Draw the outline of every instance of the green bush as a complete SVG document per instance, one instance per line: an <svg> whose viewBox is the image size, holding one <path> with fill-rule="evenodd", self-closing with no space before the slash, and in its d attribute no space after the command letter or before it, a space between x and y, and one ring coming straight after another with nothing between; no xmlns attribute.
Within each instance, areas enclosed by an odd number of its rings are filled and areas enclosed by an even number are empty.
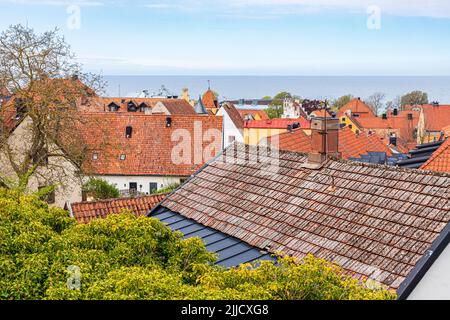
<svg viewBox="0 0 450 320"><path fill-rule="evenodd" d="M214 265L215 255L207 251L202 241L198 238L184 239L180 233L172 231L156 219L135 216L128 212L118 215L111 215L106 219L95 220L86 225L78 224L63 210L50 207L35 196L25 196L13 191L0 190L0 299L191 299L393 299L396 295L384 290L371 290L354 280L344 276L337 265L309 256L298 262L293 258L280 258L278 266L271 262L263 262L259 265L243 265L237 268L225 269ZM72 265L80 271L79 286L68 286L75 283Z"/></svg>
<svg viewBox="0 0 450 320"><path fill-rule="evenodd" d="M170 193L177 189L181 184L182 183L173 183L175 184L171 184L163 188L158 189L156 192L156 194L159 194Z"/></svg>
<svg viewBox="0 0 450 320"><path fill-rule="evenodd" d="M119 190L113 185L104 180L95 178L91 178L88 182L83 185L83 191L92 196L96 200L101 200L119 198L120 194Z"/></svg>

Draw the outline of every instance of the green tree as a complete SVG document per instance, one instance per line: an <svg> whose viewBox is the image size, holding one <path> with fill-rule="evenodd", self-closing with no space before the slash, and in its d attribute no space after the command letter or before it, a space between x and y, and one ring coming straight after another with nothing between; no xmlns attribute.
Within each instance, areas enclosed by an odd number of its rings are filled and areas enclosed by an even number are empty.
<svg viewBox="0 0 450 320"><path fill-rule="evenodd" d="M270 106L264 110L269 118L270 119L280 118L282 116L283 112L283 107L278 105L272 105L274 106Z"/></svg>
<svg viewBox="0 0 450 320"><path fill-rule="evenodd" d="M283 105L283 101L288 98L293 98L292 94L288 92L283 91L275 95L272 101L272 105L281 106Z"/></svg>
<svg viewBox="0 0 450 320"><path fill-rule="evenodd" d="M87 193L95 199L93 200L99 200L119 198L120 194L119 190L113 185L102 179L95 178L91 178L90 180L83 185L83 191Z"/></svg>
<svg viewBox="0 0 450 320"><path fill-rule="evenodd" d="M284 112L283 107L283 103L286 98L293 98L293 96L288 92L280 92L274 96L271 103L269 107L265 109L266 112L269 118L269 119L280 118Z"/></svg>
<svg viewBox="0 0 450 320"><path fill-rule="evenodd" d="M425 92L417 90L418 91L413 91L402 96L401 99L401 106L403 107L406 105L418 105L427 104L429 103L428 98L428 94Z"/></svg>
<svg viewBox="0 0 450 320"><path fill-rule="evenodd" d="M157 219L136 216L128 212L109 216L105 219L94 220L88 224L78 224L62 209L51 208L35 196L26 196L11 190L0 189L0 299L20 299L31 300L54 299L221 299L395 299L395 294L380 288L370 288L344 275L340 266L309 256L300 261L287 257L279 259L278 264L263 261L260 265L242 265L236 268L227 269L215 266L216 255L208 252L200 238L183 239L182 233L172 231Z"/></svg>
<svg viewBox="0 0 450 320"><path fill-rule="evenodd" d="M336 112L340 110L341 108L347 104L354 98L353 95L349 94L342 96L332 101L331 106L331 110Z"/></svg>

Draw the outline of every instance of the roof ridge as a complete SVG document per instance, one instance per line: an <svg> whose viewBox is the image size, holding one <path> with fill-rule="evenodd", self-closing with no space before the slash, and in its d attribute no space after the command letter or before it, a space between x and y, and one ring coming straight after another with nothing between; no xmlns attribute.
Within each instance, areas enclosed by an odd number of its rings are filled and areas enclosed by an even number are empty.
<svg viewBox="0 0 450 320"><path fill-rule="evenodd" d="M331 155L327 155L328 158L337 162L349 164L356 166L365 167L384 169L390 171L403 172L407 172L411 173L414 172L434 176L446 177L450 177L450 173L430 171L428 170L407 168L385 165L368 163L358 162L350 160L338 158ZM302 156L307 156L309 153L285 150L272 147L268 146L263 146L259 145L258 147L265 147L268 149L275 149L281 154L292 154ZM243 143L236 142L225 149L225 154L228 149L234 145L249 146Z"/></svg>

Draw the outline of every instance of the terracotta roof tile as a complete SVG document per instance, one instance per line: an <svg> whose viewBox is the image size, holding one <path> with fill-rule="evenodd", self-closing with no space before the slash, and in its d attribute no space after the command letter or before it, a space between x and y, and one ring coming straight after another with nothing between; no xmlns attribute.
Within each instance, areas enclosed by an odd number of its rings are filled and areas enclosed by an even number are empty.
<svg viewBox="0 0 450 320"><path fill-rule="evenodd" d="M410 170L329 159L320 170L311 170L300 167L306 160L306 154L283 151L265 150L271 161L278 159L278 171L263 161L249 161L258 157L260 147L237 144L231 146L220 156L206 166L178 190L166 198L160 205L184 216L198 221L205 225L236 237L256 247L264 249L269 245L272 252L281 250L300 258L308 253L340 263L351 274L358 278L367 277L376 268L380 270L381 281L396 290L419 259L431 245L450 218L448 207L450 175L417 170Z"/></svg>
<svg viewBox="0 0 450 320"><path fill-rule="evenodd" d="M347 104L341 108L339 110L337 114L339 118L340 117L343 116L346 112L351 111L352 114L358 114L360 118L365 117L375 117L375 115L370 107L360 100L360 98L356 98L352 100Z"/></svg>
<svg viewBox="0 0 450 320"><path fill-rule="evenodd" d="M320 110L316 110L312 112L311 111L311 116L318 117L331 117L331 114L325 109L318 109Z"/></svg>
<svg viewBox="0 0 450 320"><path fill-rule="evenodd" d="M288 125L291 125L295 123L299 123L301 128L310 128L310 122L301 116L300 118L294 119L280 119L258 120L251 120L245 121L245 125L244 123L245 128L257 128L278 129L287 129Z"/></svg>
<svg viewBox="0 0 450 320"><path fill-rule="evenodd" d="M238 109L239 112L243 120L248 120L249 115L250 116L254 119L255 119L255 116L259 116L261 120L269 120L269 118L267 114L264 110L252 109Z"/></svg>
<svg viewBox="0 0 450 320"><path fill-rule="evenodd" d="M446 138L448 139L440 146L438 150L435 151L431 157L421 168L421 169L441 172L445 172L450 173L450 138Z"/></svg>
<svg viewBox="0 0 450 320"><path fill-rule="evenodd" d="M204 94L202 97L202 101L204 105L207 109L217 108L218 106L217 102L217 98L212 90L208 89Z"/></svg>
<svg viewBox="0 0 450 320"><path fill-rule="evenodd" d="M80 131L89 150L82 168L88 174L113 175L151 175L174 176L188 176L194 173L202 164L206 162L221 150L222 117L176 115L178 116L152 115L147 115L139 113L94 112L96 113L82 113L83 123ZM183 155L182 151L174 153L183 141L191 148L189 154ZM132 127L132 138L126 138L126 127ZM176 160L171 156L178 155L189 158L185 159ZM166 126L167 117L171 119L171 127ZM93 153L98 155L98 159L93 159ZM125 155L125 159L120 159L121 155ZM185 133L189 135L186 137L181 135Z"/></svg>
<svg viewBox="0 0 450 320"><path fill-rule="evenodd" d="M444 105L434 106L429 104L420 106L423 111L425 120L425 130L432 132L438 132L442 130L446 126L450 125L450 105Z"/></svg>
<svg viewBox="0 0 450 320"><path fill-rule="evenodd" d="M182 99L154 98L140 98L118 97L97 97L91 100L91 104L87 107L83 109L83 111L92 112L102 112L109 111L108 106L112 103L116 104L119 108L116 112L123 113L128 112L128 103L132 102L138 107L142 104L146 105L150 108L154 108L157 104L159 102L163 103L172 115L194 115L195 113L194 109L186 100Z"/></svg>
<svg viewBox="0 0 450 320"><path fill-rule="evenodd" d="M358 158L371 152L384 152L389 156L393 155L391 151L388 147L377 135L373 134L369 135L363 132L358 135L352 132L352 130L347 127L345 127L339 131L339 151L344 159L354 158ZM300 128L292 132L288 132L269 138L270 143L278 143L274 140L278 138L279 149L291 151L308 153L312 151L311 144L311 137L306 135Z"/></svg>
<svg viewBox="0 0 450 320"><path fill-rule="evenodd" d="M161 202L167 194L160 194L143 197L131 198L114 199L91 202L72 203L69 210L78 223L87 223L94 219L103 218L110 214L117 214L125 210L129 210L134 214L138 216L143 216Z"/></svg>
<svg viewBox="0 0 450 320"><path fill-rule="evenodd" d="M196 113L194 109L186 100L182 99L167 99L161 102L167 109L170 113L172 115L195 115Z"/></svg>
<svg viewBox="0 0 450 320"><path fill-rule="evenodd" d="M276 147L278 143L278 149L298 152L303 152L308 153L312 151L311 141L311 137L310 137L304 133L303 129L297 129L292 132L287 132L279 135L273 136L269 138L269 143Z"/></svg>

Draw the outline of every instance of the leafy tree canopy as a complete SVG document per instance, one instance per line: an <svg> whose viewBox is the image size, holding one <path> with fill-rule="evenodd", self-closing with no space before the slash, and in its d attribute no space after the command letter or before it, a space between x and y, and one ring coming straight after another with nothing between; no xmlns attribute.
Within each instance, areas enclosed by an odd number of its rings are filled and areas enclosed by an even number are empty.
<svg viewBox="0 0 450 320"><path fill-rule="evenodd" d="M287 92L281 92L277 94L273 97L272 105L283 105L283 103L284 99L288 98L292 98L293 97L291 93Z"/></svg>
<svg viewBox="0 0 450 320"><path fill-rule="evenodd" d="M199 238L184 239L180 233L174 232L156 219L135 216L129 213L111 215L106 219L95 220L85 225L78 224L63 210L49 207L35 196L26 196L11 190L0 189L0 299L25 299L29 300L52 299L394 299L396 295L381 289L371 289L342 274L342 270L336 265L308 256L300 262L292 258L280 258L279 265L266 261L257 266L246 265L226 270L212 264L216 258L214 254L208 252Z"/></svg>
<svg viewBox="0 0 450 320"><path fill-rule="evenodd" d="M90 195L95 199L93 200L99 200L119 198L120 192L115 186L102 179L93 178L83 185L83 191L87 192Z"/></svg>
<svg viewBox="0 0 450 320"><path fill-rule="evenodd" d="M336 99L331 102L331 109L336 112L351 101L354 98L353 95L349 94L347 94Z"/></svg>
<svg viewBox="0 0 450 320"><path fill-rule="evenodd" d="M283 108L282 106L275 105L271 106L265 109L265 111L270 120L271 119L279 118L282 116L283 112Z"/></svg>
<svg viewBox="0 0 450 320"><path fill-rule="evenodd" d="M427 104L429 103L428 98L428 94L425 92L417 90L418 91L413 91L409 93L408 93L401 97L401 106L403 107L406 105L418 105Z"/></svg>

